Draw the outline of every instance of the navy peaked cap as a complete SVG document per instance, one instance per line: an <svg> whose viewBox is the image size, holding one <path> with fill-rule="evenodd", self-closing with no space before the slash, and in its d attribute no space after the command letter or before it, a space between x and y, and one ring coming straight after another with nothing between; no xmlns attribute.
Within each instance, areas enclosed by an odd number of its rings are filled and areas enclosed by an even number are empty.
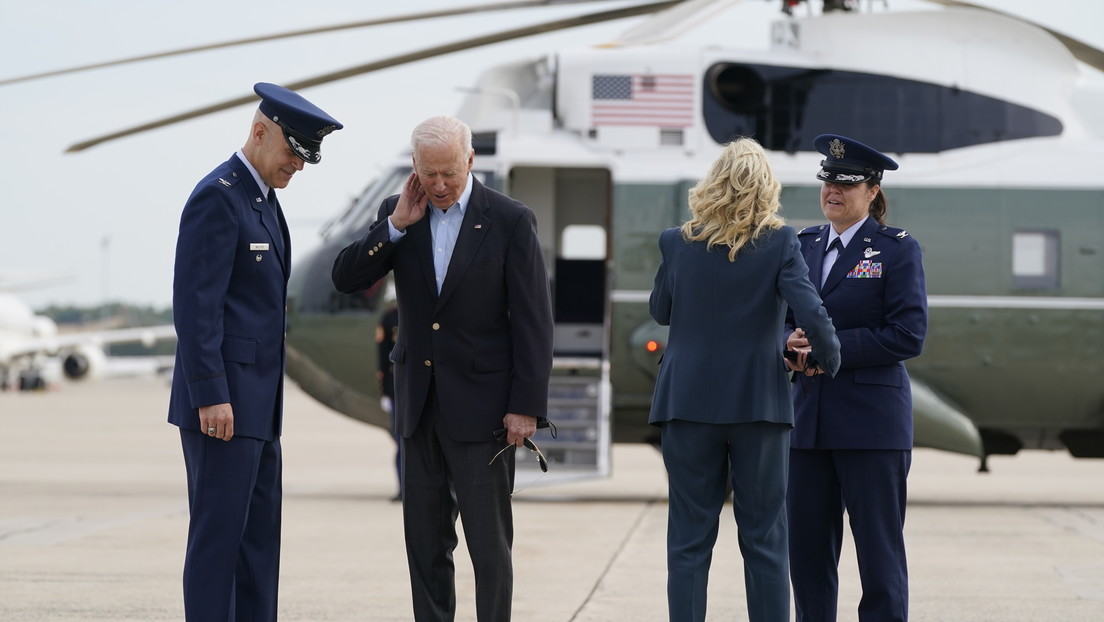
<svg viewBox="0 0 1104 622"><path fill-rule="evenodd" d="M894 160L880 152L856 140L833 134L824 134L816 137L814 144L816 150L827 157L821 161L821 169L817 174L817 178L822 181L844 184L854 184L868 181L873 178L880 182L884 170L896 170L900 167Z"/></svg>
<svg viewBox="0 0 1104 622"><path fill-rule="evenodd" d="M320 150L322 139L330 133L343 128L342 124L315 105L298 94L283 87L274 84L261 82L254 85L254 92L262 98L258 109L267 117L281 127L285 138L292 151L307 163L316 164L321 160Z"/></svg>

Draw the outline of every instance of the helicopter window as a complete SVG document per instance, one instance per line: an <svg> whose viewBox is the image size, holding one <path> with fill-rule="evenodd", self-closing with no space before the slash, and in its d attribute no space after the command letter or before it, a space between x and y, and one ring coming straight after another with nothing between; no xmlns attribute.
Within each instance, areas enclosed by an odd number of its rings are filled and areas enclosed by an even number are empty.
<svg viewBox="0 0 1104 622"><path fill-rule="evenodd" d="M933 153L961 147L1015 139L1061 134L1062 124L1056 117L1016 104L951 87L886 76L856 72L790 67L717 63L706 72L702 111L711 137L719 144L738 136L754 136L766 149L792 152L812 149L814 137L825 132L857 136L889 153Z"/></svg>
<svg viewBox="0 0 1104 622"><path fill-rule="evenodd" d="M1012 274L1014 287L1024 289L1056 289L1059 285L1059 267L1058 263L1059 235L1057 231L1051 230L1040 231L1017 231L1012 234Z"/></svg>
<svg viewBox="0 0 1104 622"><path fill-rule="evenodd" d="M563 228L559 247L561 258L570 260L583 259L606 259L606 244L607 236L605 228L597 225L568 225Z"/></svg>
<svg viewBox="0 0 1104 622"><path fill-rule="evenodd" d="M349 218L350 224L345 230L352 234L351 240L361 236L376 219L378 215L378 208L384 199L401 191L402 185L412 170L410 166L397 166L388 171L369 185L358 200Z"/></svg>

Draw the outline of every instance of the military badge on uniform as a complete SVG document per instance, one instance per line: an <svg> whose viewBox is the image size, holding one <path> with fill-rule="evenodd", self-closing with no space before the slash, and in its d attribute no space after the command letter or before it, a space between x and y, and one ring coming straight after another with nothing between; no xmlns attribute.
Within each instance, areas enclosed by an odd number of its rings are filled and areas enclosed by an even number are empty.
<svg viewBox="0 0 1104 622"><path fill-rule="evenodd" d="M908 237L908 235L907 231L901 230L896 235L896 237L900 238L904 239L902 238Z"/></svg>
<svg viewBox="0 0 1104 622"><path fill-rule="evenodd" d="M874 262L868 260L861 260L846 276L846 278L882 278L882 262Z"/></svg>
<svg viewBox="0 0 1104 622"><path fill-rule="evenodd" d="M219 178L219 182L223 185L227 187L231 186L231 183L223 178Z"/></svg>
<svg viewBox="0 0 1104 622"><path fill-rule="evenodd" d="M872 247L867 247L864 251L864 257L868 259L881 253L881 251L877 251L871 248Z"/></svg>

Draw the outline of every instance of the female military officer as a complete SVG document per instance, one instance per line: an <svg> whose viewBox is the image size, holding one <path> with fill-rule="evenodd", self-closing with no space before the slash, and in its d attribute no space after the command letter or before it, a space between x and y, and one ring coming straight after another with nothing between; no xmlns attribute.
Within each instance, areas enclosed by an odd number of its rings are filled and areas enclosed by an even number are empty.
<svg viewBox="0 0 1104 622"><path fill-rule="evenodd" d="M841 369L835 377L805 374L794 383L795 427L791 436L790 480L787 501L790 524L790 561L797 621L835 621L837 611L838 567L845 509L855 543L862 590L858 620L884 622L908 620L908 582L903 530L913 434L910 383L903 362L921 353L927 326L926 292L920 245L905 230L885 225L888 202L881 188L882 172L899 168L891 158L855 140L834 134L815 138L816 149L826 156L816 177L824 182L820 195L821 208L829 223L804 229L799 234L802 251L841 342ZM802 327L789 317L785 341L789 349L803 350L808 344Z"/></svg>
<svg viewBox="0 0 1104 622"><path fill-rule="evenodd" d="M733 506L744 563L749 619L753 622L789 622L789 595L785 501L788 440L793 418L789 384L779 344L787 302L807 331L822 370L834 375L839 365L839 347L829 318L808 278L795 233L778 215L780 188L761 146L750 138L728 144L705 178L689 192L690 221L660 234L661 259L650 300L650 313L658 323L671 326L668 344L659 372L649 422L661 427L662 454L669 476L668 565L669 620L690 622L705 620L708 573L728 481L733 489Z"/></svg>

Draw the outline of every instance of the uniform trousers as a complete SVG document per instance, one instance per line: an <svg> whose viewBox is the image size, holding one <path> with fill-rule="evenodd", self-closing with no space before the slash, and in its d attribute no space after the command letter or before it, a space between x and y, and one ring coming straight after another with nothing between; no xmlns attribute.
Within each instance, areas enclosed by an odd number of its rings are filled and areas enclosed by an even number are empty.
<svg viewBox="0 0 1104 622"><path fill-rule="evenodd" d="M279 439L269 441L235 435L230 441L214 439L194 430L181 428L180 432L187 473L190 518L183 578L185 617L188 622L271 622L276 621L280 547L282 483L282 454Z"/></svg>
<svg viewBox="0 0 1104 622"><path fill-rule="evenodd" d="M433 382L419 423L412 436L403 439L401 452L403 464L402 493L405 538L411 582L414 617L417 622L451 622L455 617L456 602L453 552L458 543L455 523L458 515L462 521L467 546L474 570L478 622L506 622L510 620L512 603L512 556L513 526L511 496L514 480L514 450L507 450L491 462L505 442L495 440L489 429L486 442L460 442L451 438L443 424L435 384ZM462 405L454 405L449 415L462 416Z"/></svg>
<svg viewBox="0 0 1104 622"><path fill-rule="evenodd" d="M856 551L862 591L858 612L859 622L906 622L908 617L908 575L903 531L907 496L907 477L911 462L911 450L816 450L792 449L791 453L788 504L790 520L790 558L797 622L833 622L837 619L838 597L838 564L842 543L844 510L848 516Z"/></svg>
<svg viewBox="0 0 1104 622"><path fill-rule="evenodd" d="M719 519L730 481L733 494L733 512L738 529L738 540L743 559L748 614L750 622L788 622L790 599L788 567L786 507L787 455L791 425L766 422L718 424L673 420L664 423L661 430L661 450L669 477L668 564L668 591L669 619L673 622L703 622L706 616L708 574L719 529Z"/></svg>

